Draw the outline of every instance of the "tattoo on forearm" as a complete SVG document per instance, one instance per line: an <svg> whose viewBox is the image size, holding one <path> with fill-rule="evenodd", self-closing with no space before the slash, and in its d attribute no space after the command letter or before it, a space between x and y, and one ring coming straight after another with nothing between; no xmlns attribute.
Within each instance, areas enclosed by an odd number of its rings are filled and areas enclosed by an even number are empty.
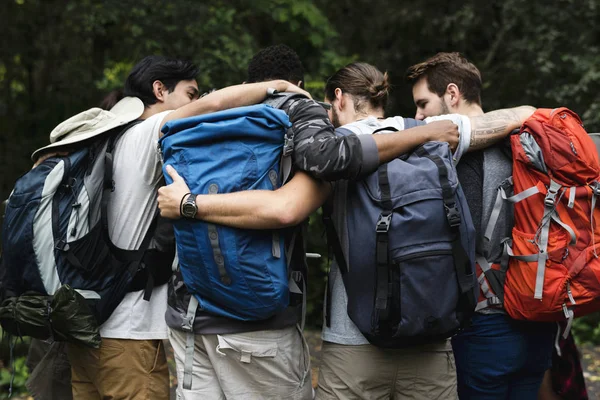
<svg viewBox="0 0 600 400"><path fill-rule="evenodd" d="M470 143L470 147L476 149L486 147L497 141L508 134L513 127L519 125L521 121L517 113L512 110L497 110L485 114L472 119L472 129Z"/></svg>

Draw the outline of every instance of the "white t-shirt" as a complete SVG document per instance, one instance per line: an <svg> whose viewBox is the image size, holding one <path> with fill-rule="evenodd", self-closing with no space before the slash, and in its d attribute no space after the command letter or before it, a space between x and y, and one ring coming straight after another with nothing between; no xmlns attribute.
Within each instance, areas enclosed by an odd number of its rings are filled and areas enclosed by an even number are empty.
<svg viewBox="0 0 600 400"><path fill-rule="evenodd" d="M151 117L129 129L115 144L113 177L115 184L115 190L109 199L108 210L109 234L114 244L120 248L130 250L139 248L156 212L157 206L157 192L162 174L160 158L157 149L160 124L168 111L151 116ZM108 320L100 328L100 333L103 338L147 340L168 338L165 317L167 302L167 283L154 288L149 302L143 299L144 291L131 292L127 294Z"/></svg>
<svg viewBox="0 0 600 400"><path fill-rule="evenodd" d="M469 147L470 143L471 135L471 123L470 118L464 115L456 114L445 114L447 115L442 115L425 118L427 119L423 120L428 123L436 121L445 120L449 120L453 122L458 126L459 134L459 142L454 154L455 165L467 151Z"/></svg>

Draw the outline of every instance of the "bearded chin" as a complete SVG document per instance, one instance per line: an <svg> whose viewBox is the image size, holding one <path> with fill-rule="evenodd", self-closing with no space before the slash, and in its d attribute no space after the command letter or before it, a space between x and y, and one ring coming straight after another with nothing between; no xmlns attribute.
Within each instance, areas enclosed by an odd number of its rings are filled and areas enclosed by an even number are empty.
<svg viewBox="0 0 600 400"><path fill-rule="evenodd" d="M335 108L332 108L332 121L331 121L334 127L336 128L341 126L337 112Z"/></svg>
<svg viewBox="0 0 600 400"><path fill-rule="evenodd" d="M441 115L451 114L451 113L447 105L443 99L442 98L441 105Z"/></svg>

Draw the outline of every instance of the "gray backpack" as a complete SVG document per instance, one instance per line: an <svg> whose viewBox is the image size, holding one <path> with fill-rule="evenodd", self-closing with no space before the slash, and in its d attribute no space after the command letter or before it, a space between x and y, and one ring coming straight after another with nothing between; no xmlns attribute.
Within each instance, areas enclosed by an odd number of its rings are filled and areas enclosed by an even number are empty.
<svg viewBox="0 0 600 400"><path fill-rule="evenodd" d="M409 153L382 166L364 180L358 182L342 181L337 184L332 198L323 211L328 240L342 275L348 298L347 314L369 342L379 347L396 348L437 341L449 337L468 324L476 306L475 253L475 232L464 194L458 182L449 147L446 143L429 142ZM404 119L405 129L417 125L419 121ZM342 128L336 131L346 135L352 133ZM397 128L383 128L373 133L383 130L391 131Z"/></svg>

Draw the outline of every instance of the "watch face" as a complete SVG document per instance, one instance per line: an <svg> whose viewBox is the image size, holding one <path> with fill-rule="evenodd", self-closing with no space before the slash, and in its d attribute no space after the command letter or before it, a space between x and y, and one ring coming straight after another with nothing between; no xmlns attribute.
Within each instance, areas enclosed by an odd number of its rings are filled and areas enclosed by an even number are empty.
<svg viewBox="0 0 600 400"><path fill-rule="evenodd" d="M184 203L182 211L183 216L192 218L195 216L196 210L195 204L185 203Z"/></svg>

